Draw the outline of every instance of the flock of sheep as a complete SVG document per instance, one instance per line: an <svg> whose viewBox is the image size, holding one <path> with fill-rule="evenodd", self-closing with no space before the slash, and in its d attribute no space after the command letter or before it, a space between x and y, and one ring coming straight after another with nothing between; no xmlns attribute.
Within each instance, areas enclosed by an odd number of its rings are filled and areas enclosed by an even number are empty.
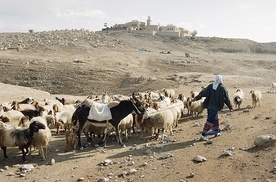
<svg viewBox="0 0 276 182"><path fill-rule="evenodd" d="M38 150L44 161L47 156L47 149L52 136L52 129L56 129L56 134L61 135L60 131L64 130L64 137L67 150L72 150L76 149L78 140L77 132L79 127L72 122L72 117L78 106L89 100L106 104L116 101L118 102L129 99L129 96L121 95L114 95L110 96L104 94L100 96L89 96L82 101L73 101L58 98L50 100L46 99L42 101L36 101L31 98L28 98L22 101L14 101L0 104L0 145L3 151L4 157L8 158L6 151L8 147L14 147L18 146L22 153L23 161L26 161L26 155L33 151L32 147ZM173 128L177 127L179 119L185 115L197 116L203 112L204 108L201 107L204 98L198 101L192 102L192 98L196 96L198 92L191 91L189 97L184 94L176 94L174 89L163 89L158 91L138 92L135 97L140 101L147 110L148 114L147 118L131 113L121 121L119 125L120 131L127 138L130 133L134 133L137 128L141 129L141 138L147 131L157 139L161 136L162 141L166 132L173 134ZM93 137L102 137L107 130L107 126L96 126L87 121L83 132L85 135L88 143L91 143ZM233 103L239 110L244 99L244 92L239 87L233 95ZM257 90L251 90L252 108L259 106L262 98L262 93ZM276 85L273 81L271 85L270 92L275 92ZM188 112L184 113L185 109Z"/></svg>

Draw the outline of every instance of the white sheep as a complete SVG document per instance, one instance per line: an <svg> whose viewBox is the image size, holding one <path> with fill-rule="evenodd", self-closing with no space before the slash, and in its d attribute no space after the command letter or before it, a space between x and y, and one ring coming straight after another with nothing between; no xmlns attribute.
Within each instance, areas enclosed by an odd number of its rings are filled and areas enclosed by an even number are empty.
<svg viewBox="0 0 276 182"><path fill-rule="evenodd" d="M67 151L74 150L76 150L78 142L78 138L77 134L78 128L77 126L72 126L74 127L70 128L70 130L65 131L65 138L67 147L66 148Z"/></svg>
<svg viewBox="0 0 276 182"><path fill-rule="evenodd" d="M60 129L64 129L65 131L70 129L72 126L72 116L75 111L76 110L74 105L64 105L61 110L61 112L59 112L55 113L56 121L56 127L57 131L56 133L58 134L60 130Z"/></svg>
<svg viewBox="0 0 276 182"><path fill-rule="evenodd" d="M192 98L196 97L199 93L199 92L191 90L193 91L190 92L191 98Z"/></svg>
<svg viewBox="0 0 276 182"><path fill-rule="evenodd" d="M24 115L22 112L15 110L10 110L6 112L2 112L1 116L0 117L1 120L6 123L16 126L18 126L20 122Z"/></svg>
<svg viewBox="0 0 276 182"><path fill-rule="evenodd" d="M88 145L91 145L92 141L92 139L93 135L98 137L99 138L103 137L106 131L106 126L96 126L94 125L90 122L86 122L85 126L83 131L86 137Z"/></svg>
<svg viewBox="0 0 276 182"><path fill-rule="evenodd" d="M242 103L244 99L244 93L242 89L238 88L234 94L233 97L233 102L236 108L237 107L240 111L240 106Z"/></svg>
<svg viewBox="0 0 276 182"><path fill-rule="evenodd" d="M162 90L166 98L167 97L168 97L172 100L174 100L176 95L175 92L175 90L173 89L164 89Z"/></svg>
<svg viewBox="0 0 276 182"><path fill-rule="evenodd" d="M34 105L31 103L21 103L17 101L13 101L11 104L11 108L14 110L18 110L19 111L29 109L34 110L36 109Z"/></svg>
<svg viewBox="0 0 276 182"><path fill-rule="evenodd" d="M257 90L253 91L255 90L252 90L248 93L251 94L252 102L252 108L255 108L257 105L257 103L259 107L260 106L261 98L262 100L262 95L261 91Z"/></svg>
<svg viewBox="0 0 276 182"><path fill-rule="evenodd" d="M30 122L30 123L35 122L39 122L44 124L45 125L45 129L41 129L36 133L34 133L34 135L32 139L31 144L33 146L39 150L39 155L40 153L44 161L47 157L47 152L48 146L52 136L51 131L48 126L48 123L46 117L40 116L36 117L34 117ZM31 155L31 151L30 149L30 153Z"/></svg>
<svg viewBox="0 0 276 182"><path fill-rule="evenodd" d="M176 127L178 126L178 122L182 115L184 110L184 105L183 101L179 100L180 99L175 99L173 103L168 107L173 112L174 118L174 126Z"/></svg>
<svg viewBox="0 0 276 182"><path fill-rule="evenodd" d="M64 112L60 112L56 113L55 118L56 116L56 132L58 135L61 129L68 130L72 127L72 115L74 114L67 111L62 111Z"/></svg>
<svg viewBox="0 0 276 182"><path fill-rule="evenodd" d="M155 101L159 101L160 99L160 93L151 91L148 91L148 95L150 99L154 102Z"/></svg>
<svg viewBox="0 0 276 182"><path fill-rule="evenodd" d="M26 161L26 155L29 151L28 148L34 135L34 133L36 133L41 129L45 129L45 125L39 122L36 122L36 121L31 123L29 127L21 127L9 125L2 122L0 122L0 145L3 151L5 159L6 158L8 158L6 151L7 147L13 147L18 146L20 150L21 150L23 155L22 154L23 161Z"/></svg>
<svg viewBox="0 0 276 182"><path fill-rule="evenodd" d="M131 97L120 94L115 94L117 95L112 95L111 97L113 101L120 101L125 100L129 100L130 98Z"/></svg>
<svg viewBox="0 0 276 182"><path fill-rule="evenodd" d="M164 99L160 101L156 101L152 103L152 107L157 110L162 109L164 109L170 106L171 102L169 98L167 96L166 98L162 98Z"/></svg>
<svg viewBox="0 0 276 182"><path fill-rule="evenodd" d="M189 97L188 96L187 101L188 113L192 115L193 117L194 115L198 117L200 113L201 114L204 110L204 107L203 109L202 104L204 100L202 99L201 99L197 101L192 102L191 100L193 100Z"/></svg>
<svg viewBox="0 0 276 182"><path fill-rule="evenodd" d="M130 133L133 128L133 123L134 121L133 114L131 113L128 115L120 121L119 126L119 131L123 134L124 132L126 139L128 139L128 134Z"/></svg>
<svg viewBox="0 0 276 182"><path fill-rule="evenodd" d="M168 130L169 130L171 135L173 135L173 130L174 119L172 111L170 109L166 109L159 111L156 110L152 108L148 108L148 118L137 118L138 126L142 128L143 129L147 128L152 130L152 128L157 129L158 129L158 132L156 136L156 139L160 138L159 137L160 130L162 131L162 135L161 138L163 141L164 137L164 132Z"/></svg>
<svg viewBox="0 0 276 182"><path fill-rule="evenodd" d="M184 105L184 107L186 107L187 99L187 97L183 94L179 94L178 97L178 99L182 101Z"/></svg>
<svg viewBox="0 0 276 182"><path fill-rule="evenodd" d="M275 93L276 87L276 82L272 82L270 87L270 91L271 93Z"/></svg>
<svg viewBox="0 0 276 182"><path fill-rule="evenodd" d="M112 101L113 101L111 97L104 93L102 96L101 102L104 104L107 104L111 102Z"/></svg>
<svg viewBox="0 0 276 182"><path fill-rule="evenodd" d="M174 120L173 123L173 127L177 127L178 125L178 120L179 120L181 116L178 111L179 111L179 110L173 107L171 107L167 109L170 109L173 115Z"/></svg>

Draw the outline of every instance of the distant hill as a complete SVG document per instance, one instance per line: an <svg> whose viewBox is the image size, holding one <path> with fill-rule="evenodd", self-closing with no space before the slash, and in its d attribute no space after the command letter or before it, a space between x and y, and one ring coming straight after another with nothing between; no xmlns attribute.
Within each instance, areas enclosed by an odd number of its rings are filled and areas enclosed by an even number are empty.
<svg viewBox="0 0 276 182"><path fill-rule="evenodd" d="M124 47L133 47L137 48L136 45L140 45L140 47L147 47L159 49L166 49L168 44L172 44L174 49L179 49L175 46L179 45L183 47L197 49L205 50L208 52L219 52L234 53L238 52L243 53L255 53L276 54L276 42L268 43L259 43L246 39L235 39L212 37L195 37L193 40L191 37L169 38L162 38L158 36L142 35L136 35L124 33L119 33L108 35L100 34L83 30L57 30L51 31L29 33L0 33L0 50L15 49L20 45L27 49L40 46L53 46L57 45L63 47L73 47L77 46L92 47L104 47L113 48L117 46L128 45Z"/></svg>

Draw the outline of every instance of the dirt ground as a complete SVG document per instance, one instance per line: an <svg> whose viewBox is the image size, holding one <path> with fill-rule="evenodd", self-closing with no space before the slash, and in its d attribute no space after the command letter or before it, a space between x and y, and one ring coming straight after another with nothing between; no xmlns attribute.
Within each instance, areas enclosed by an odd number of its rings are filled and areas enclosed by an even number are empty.
<svg viewBox="0 0 276 182"><path fill-rule="evenodd" d="M219 40L210 38L194 40L187 40L183 43L176 41L164 41L159 38L115 35L107 40L116 40L117 44L112 47L96 47L81 45L75 47L57 46L31 46L21 51L12 50L0 51L1 82L0 87L0 103L32 97L36 100L52 99L56 96L68 99L82 99L91 94L129 94L135 92L165 88L174 88L177 94L183 93L188 97L191 90L200 91L201 87L212 83L216 73L222 74L225 86L228 90L231 100L236 88L242 88L245 94L245 98L240 110L235 109L232 113L226 107L219 114L222 129L231 126L229 130L222 131L221 136L211 139L213 143L209 144L199 140L201 130L206 119L206 109L201 117L194 117L186 115L181 118L173 136L168 133L165 142L152 139L148 136L140 137L140 133L132 134L130 139L124 142L127 148L121 148L113 138L109 138L105 148L96 147L97 138L93 141L92 145L80 150L66 152L64 133L57 134L52 130L52 137L49 147L46 162L34 151L31 156L27 156L28 162L22 163L21 152L16 148L7 148L9 159L5 160L0 150L0 159L1 181L36 181L40 182L53 181L109 181L218 181L276 181L276 154L275 145L265 148L256 148L253 143L256 137L263 134L276 134L276 93L268 92L271 82L276 80L276 66L275 55L242 51L241 52L217 51L222 47L231 50L238 48L231 46L244 44L242 40L235 44L230 44L228 40ZM249 90L260 90L263 94L260 107L250 108L252 102L249 94ZM15 172L24 164L34 164L34 169L21 177ZM235 153L231 156L222 156L223 151L233 147ZM204 156L208 161L197 163L192 160L198 155ZM113 163L106 165L101 163L109 158ZM160 54L161 51L170 51L172 54ZM190 57L186 57L184 53L189 53ZM55 164L50 164L54 158Z"/></svg>

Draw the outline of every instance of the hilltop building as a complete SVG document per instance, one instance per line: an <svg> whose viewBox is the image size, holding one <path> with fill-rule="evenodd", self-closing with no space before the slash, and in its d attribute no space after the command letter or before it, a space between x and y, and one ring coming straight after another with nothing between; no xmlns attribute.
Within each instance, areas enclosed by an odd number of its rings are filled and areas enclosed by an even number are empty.
<svg viewBox="0 0 276 182"><path fill-rule="evenodd" d="M170 24L166 26L154 25L151 24L151 18L149 15L146 23L141 21L135 20L128 22L124 24L116 24L113 26L104 28L101 32L109 34L123 32L131 33L136 34L154 35L158 35L164 37L178 37L191 36L191 33L187 30L181 27L173 26L175 25Z"/></svg>

